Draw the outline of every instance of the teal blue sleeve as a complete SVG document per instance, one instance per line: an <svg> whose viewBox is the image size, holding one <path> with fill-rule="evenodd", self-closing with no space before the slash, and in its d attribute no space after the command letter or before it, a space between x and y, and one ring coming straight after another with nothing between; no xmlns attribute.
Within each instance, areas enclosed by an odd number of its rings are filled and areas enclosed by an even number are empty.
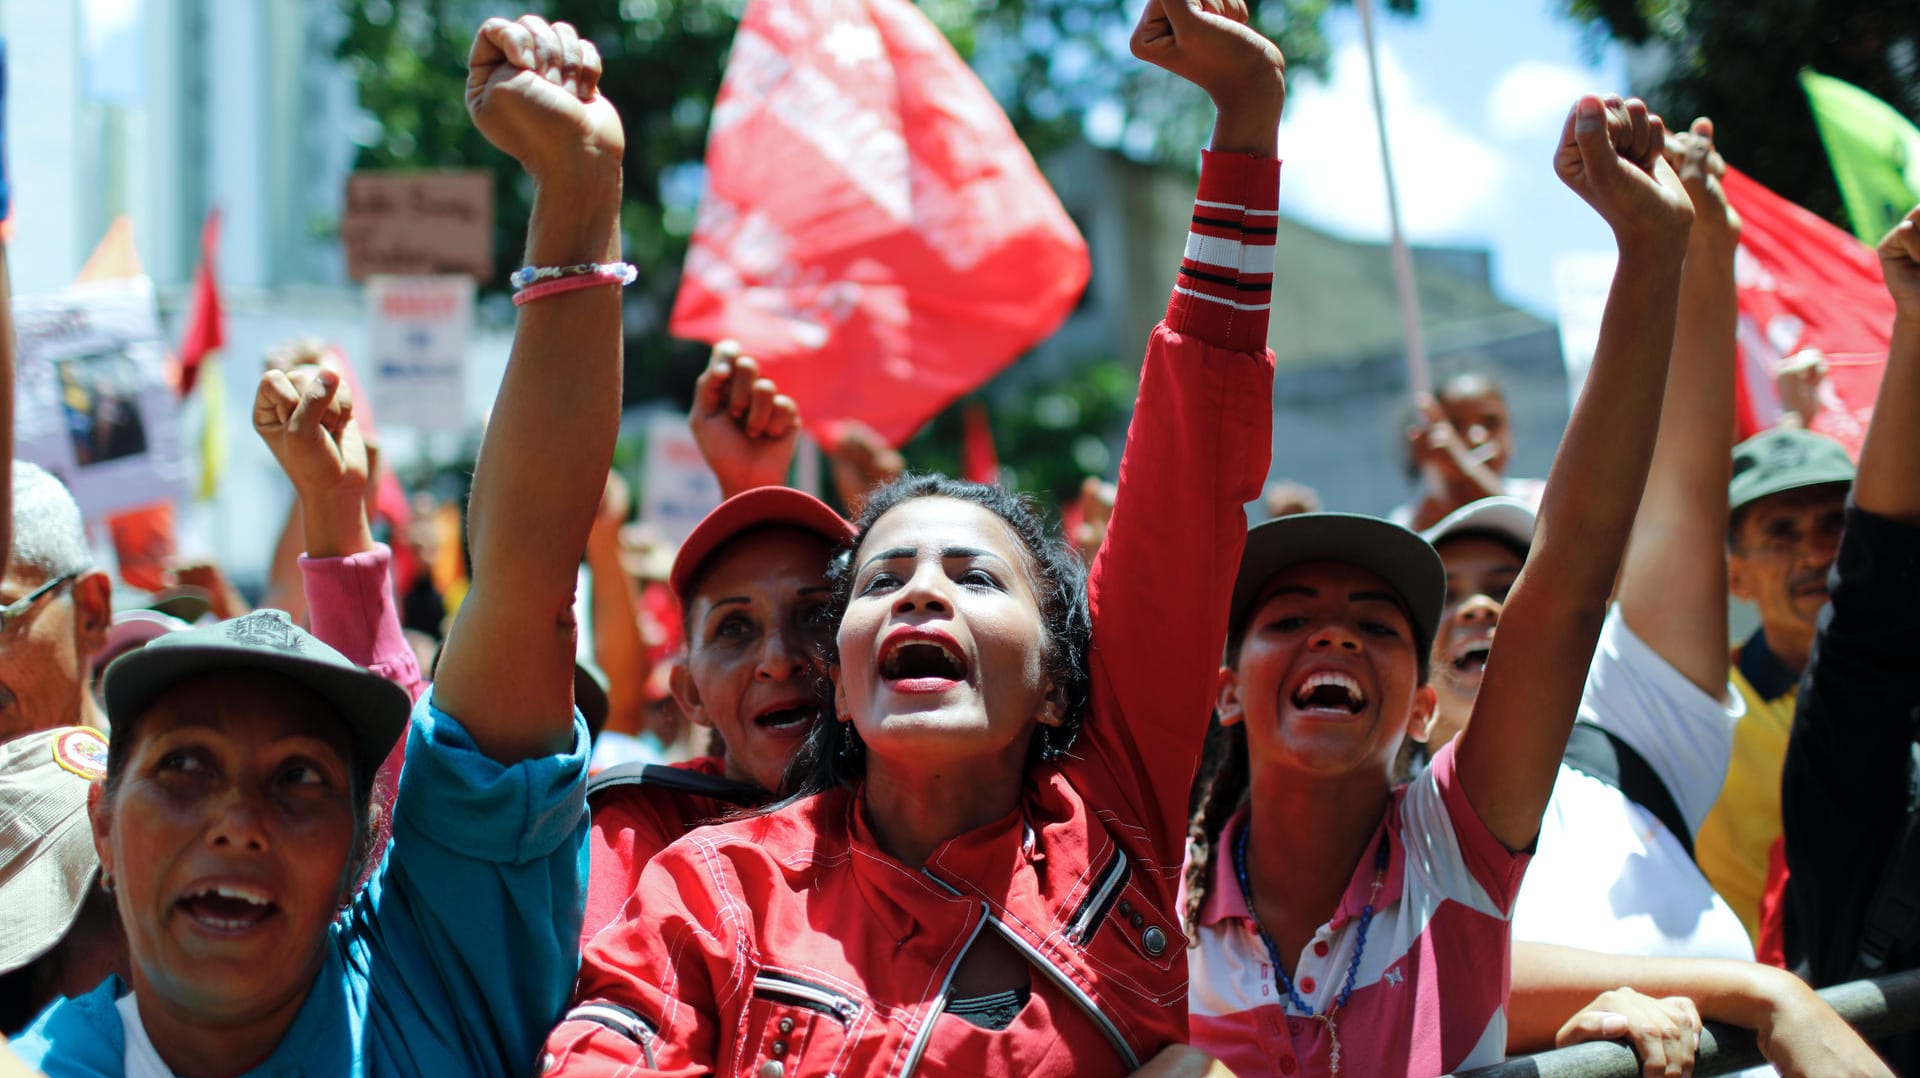
<svg viewBox="0 0 1920 1078"><path fill-rule="evenodd" d="M586 771L588 736L577 711L572 751L503 766L481 752L456 718L434 707L430 692L415 707L386 857L344 919L338 936L349 972L350 1007L364 1017L358 1045L368 1073L507 1075L533 1074L540 1046L563 1012L576 975L587 866Z"/></svg>

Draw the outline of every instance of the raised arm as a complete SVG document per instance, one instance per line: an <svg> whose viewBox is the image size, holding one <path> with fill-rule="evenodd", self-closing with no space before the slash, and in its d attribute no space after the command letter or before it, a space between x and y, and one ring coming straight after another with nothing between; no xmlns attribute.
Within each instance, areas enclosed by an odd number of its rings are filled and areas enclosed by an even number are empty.
<svg viewBox="0 0 1920 1078"><path fill-rule="evenodd" d="M1862 946L1887 859L1896 857L1909 794L1909 761L1920 688L1913 675L1913 657L1920 652L1920 566L1912 552L1920 547L1920 343L1920 209L1914 210L1879 245L1883 269L1897 309L1888 362L1863 450L1831 582L1831 589L1800 691L1782 775L1782 806L1789 879L1786 894L1786 938L1789 959L1806 958L1816 984L1850 979L1888 956Z"/></svg>
<svg viewBox="0 0 1920 1078"><path fill-rule="evenodd" d="M1266 342L1278 184L1276 129L1284 97L1284 62L1276 47L1244 24L1245 10L1236 0L1148 0L1131 42L1134 54L1200 86L1216 103L1212 149L1206 152L1185 253L1166 314L1149 339L1107 535L1088 577L1092 617L1091 708L1098 720L1087 723L1068 763L1087 785L1089 802L1099 796L1138 813L1159 856L1177 860L1184 838L1188 794L1204 734L1224 639L1231 588L1246 534L1244 503L1260 496L1270 444L1272 361Z"/></svg>
<svg viewBox="0 0 1920 1078"><path fill-rule="evenodd" d="M576 574L611 460L621 398L621 306L618 288L602 284L536 298L521 308L510 358L477 462L468 523L474 580L450 630L438 669L434 694L437 706L458 718L481 750L503 764L564 750L572 740L573 596ZM568 26L525 15L517 22L489 18L481 27L470 54L467 103L474 122L491 143L518 159L536 185L525 260L530 266L553 267L609 262L618 257L623 131L613 105L598 92L599 53Z"/></svg>
<svg viewBox="0 0 1920 1078"><path fill-rule="evenodd" d="M373 458L360 433L348 385L336 371L310 366L264 372L256 391L253 424L297 492L293 517L301 523L306 555L296 558L305 608L311 612L311 632L352 661L396 683L417 700L426 687L412 649L404 637L389 572L390 552L372 539L364 495L373 480Z"/></svg>
<svg viewBox="0 0 1920 1078"><path fill-rule="evenodd" d="M1728 205L1720 181L1726 167L1712 146L1712 122L1699 118L1688 133L1670 138L1668 160L1677 170L1695 209L1681 280L1679 309L1653 461L1634 524L1618 591L1621 614L1629 628L1692 683L1716 698L1726 693L1728 659L1726 540L1734 403L1736 307L1734 258L1739 232L1738 216Z"/></svg>
<svg viewBox="0 0 1920 1078"><path fill-rule="evenodd" d="M1663 160L1664 126L1637 100L1585 96L1570 113L1554 163L1562 179L1604 218L1615 234L1619 257L1591 370L1549 475L1531 553L1507 603L1469 725L1459 742L1457 767L1462 788L1488 828L1511 850L1532 844L1555 779L1651 459L1674 329L1680 277L1692 207L1673 169Z"/></svg>
<svg viewBox="0 0 1920 1078"><path fill-rule="evenodd" d="M1858 473L1853 490L1853 503L1860 509L1904 525L1920 527L1920 210L1918 206L1881 241L1879 254L1888 288L1896 303L1896 318L1892 331L1888 363L1869 430L1858 461Z"/></svg>

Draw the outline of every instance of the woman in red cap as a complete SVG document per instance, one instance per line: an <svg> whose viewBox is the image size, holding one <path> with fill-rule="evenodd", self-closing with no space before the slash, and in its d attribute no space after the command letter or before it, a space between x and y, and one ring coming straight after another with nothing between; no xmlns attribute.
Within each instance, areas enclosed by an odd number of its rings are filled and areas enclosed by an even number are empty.
<svg viewBox="0 0 1920 1078"><path fill-rule="evenodd" d="M650 857L700 824L767 803L781 790L789 763L829 703L824 664L830 591L827 569L834 551L852 538L853 526L817 498L783 485L799 429L795 405L747 358L718 346L698 383L689 422L728 499L704 518L679 549L668 582L681 607L687 652L671 672L671 691L689 719L714 731L716 752L674 766L629 764L608 768L589 782L593 848L582 944L619 917Z"/></svg>

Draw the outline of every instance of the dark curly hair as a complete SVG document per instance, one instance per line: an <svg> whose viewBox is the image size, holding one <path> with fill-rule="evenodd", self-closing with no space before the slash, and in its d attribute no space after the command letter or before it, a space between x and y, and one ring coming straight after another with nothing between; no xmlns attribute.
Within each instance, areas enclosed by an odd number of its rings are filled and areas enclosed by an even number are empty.
<svg viewBox="0 0 1920 1078"><path fill-rule="evenodd" d="M837 630L848 608L855 572L852 558L877 522L890 511L910 501L930 497L944 497L976 504L995 514L1015 535L1025 553L1045 633L1044 675L1064 692L1065 709L1060 727L1044 729L1029 745L1028 768L1064 755L1076 739L1084 718L1088 689L1087 657L1091 634L1085 567L1030 498L995 485L978 484L938 474L907 474L873 491L856 523L853 542L836 555L829 570L831 619ZM866 751L851 723L829 718L816 724L788 767L784 785L791 793L784 804L851 783L865 775ZM834 643L828 643L827 664L839 663Z"/></svg>

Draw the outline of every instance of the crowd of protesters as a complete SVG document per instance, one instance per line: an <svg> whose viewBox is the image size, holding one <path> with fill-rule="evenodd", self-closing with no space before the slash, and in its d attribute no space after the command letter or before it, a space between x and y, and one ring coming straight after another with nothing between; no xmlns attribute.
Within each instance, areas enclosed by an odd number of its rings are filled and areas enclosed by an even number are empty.
<svg viewBox="0 0 1920 1078"><path fill-rule="evenodd" d="M514 344L465 507L430 508L380 543L395 503L344 373L322 348L292 347L259 378L253 423L297 495L273 584L258 610L207 571L207 602L116 612L75 502L53 475L15 461L0 522L0 1026L15 1064L59 1076L398 1075L1437 1075L1579 1040L1625 1040L1651 1076L1690 1073L1704 1020L1752 1029L1771 1071L1875 1076L1920 1066L1913 1037L1867 1045L1812 989L1920 963L1920 677L1920 208L1878 247L1898 316L1876 413L1859 456L1791 424L1734 445L1736 237L1709 121L1673 132L1639 100L1587 95L1574 103L1551 165L1614 233L1620 256L1590 373L1544 481L1506 476L1513 440L1497 381L1465 374L1418 402L1406 446L1417 490L1389 519L1328 512L1298 483L1268 486L1273 362L1267 347L1285 62L1236 0L1146 0L1132 51L1206 92L1217 114L1172 299L1149 340L1118 479L1089 479L1066 538L1033 501L995 486L907 472L899 453L857 428L834 456L840 510L787 484L801 417L753 358L723 343L697 381L689 423L726 499L673 551L629 521L631 496L611 468L621 384L620 117L598 90L600 54L563 22L489 19L474 38L466 102L480 133L523 166L534 190ZM1757 608L1760 628L1729 649L1729 596Z"/></svg>

